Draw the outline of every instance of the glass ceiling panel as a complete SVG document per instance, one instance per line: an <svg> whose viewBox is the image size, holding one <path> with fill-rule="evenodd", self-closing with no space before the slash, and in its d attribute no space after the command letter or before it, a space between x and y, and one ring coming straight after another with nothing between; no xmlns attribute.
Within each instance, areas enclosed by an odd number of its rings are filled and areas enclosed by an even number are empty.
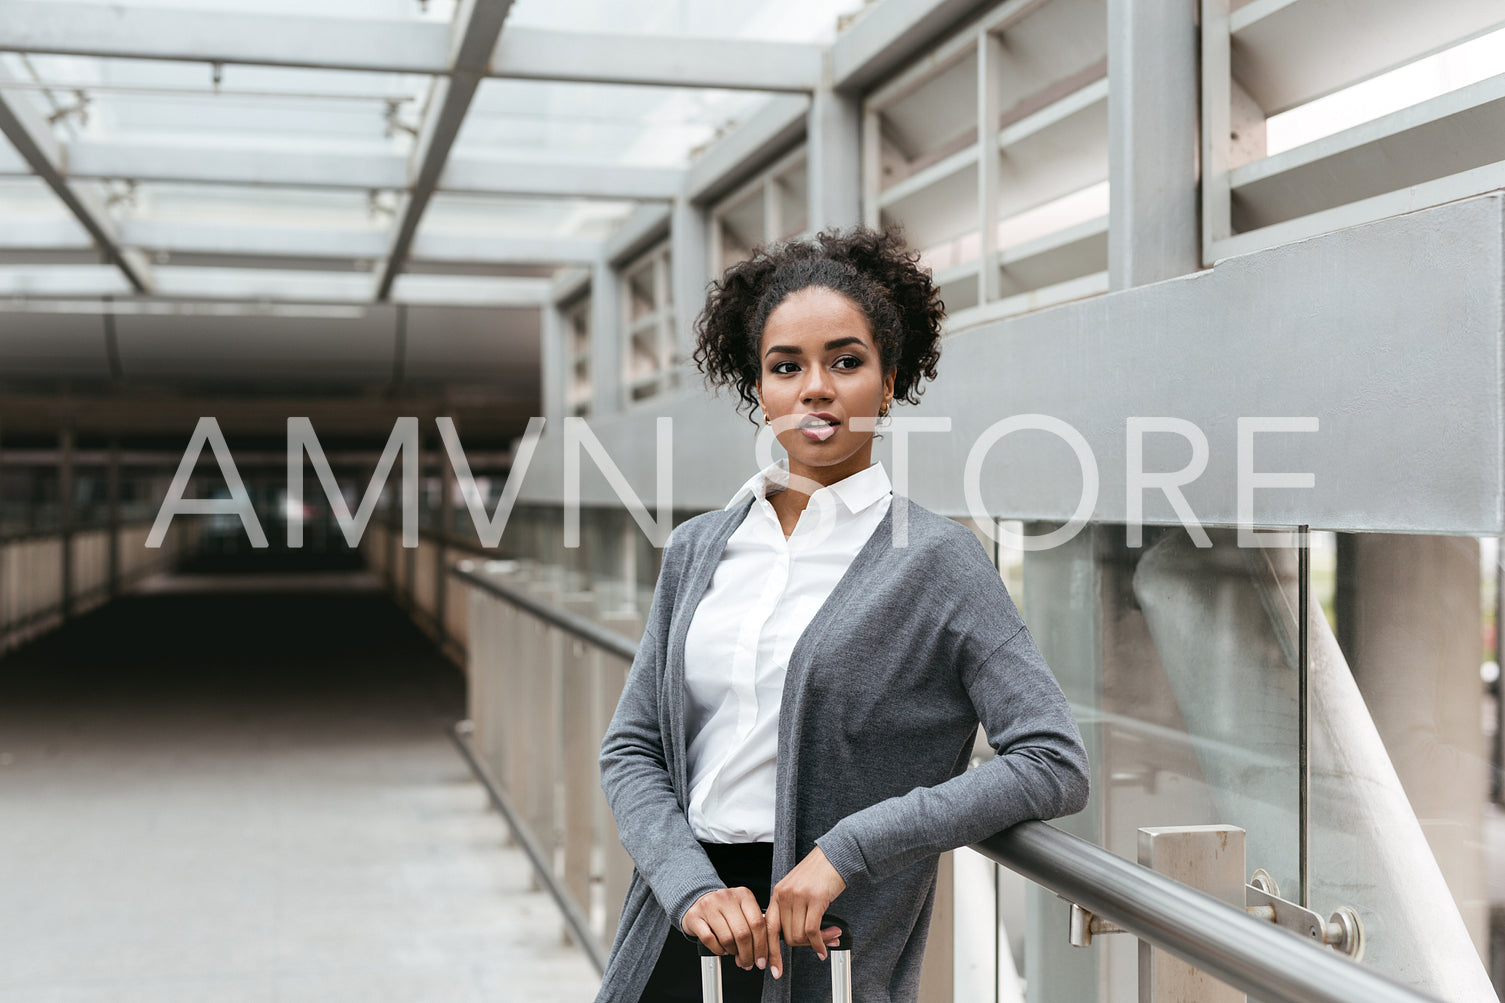
<svg viewBox="0 0 1505 1003"><path fill-rule="evenodd" d="M516 0L508 15L507 24L564 31L587 31L617 34L644 34L729 37L829 44L835 38L838 19L863 8L865 0L762 0L758 2L686 2L682 0L653 0L649 2L623 3L619 0Z"/></svg>
<svg viewBox="0 0 1505 1003"><path fill-rule="evenodd" d="M40 178L32 177L0 178L0 210L4 215L0 220L0 226L4 225L5 219L23 216L28 219L73 220L73 216L53 192Z"/></svg>
<svg viewBox="0 0 1505 1003"><path fill-rule="evenodd" d="M268 226L326 226L352 230L365 227L388 228L395 199L389 192L378 198L375 209L368 193L356 190L305 189L280 187L247 187L166 183L141 183L136 186L133 200L120 206L119 216L124 219L149 219L167 222L238 223Z"/></svg>
<svg viewBox="0 0 1505 1003"><path fill-rule="evenodd" d="M149 176L192 176L195 151L253 151L354 154L356 165L409 155L434 79L423 75L234 65L215 68L208 63L0 53L0 59L16 81L0 96L33 104L62 143L101 144L88 154L93 174L114 170L109 143L166 150L172 169L140 169ZM757 109L767 96L753 92L489 79L482 81L450 157L511 158L651 167L683 167L716 136ZM364 233L389 234L405 204L399 192L75 179L76 187L97 194L120 223L197 224L194 240L214 226L342 231L319 246L364 246ZM862 0L685 0L515 0L506 26L619 35L709 36L829 44L841 18L862 9ZM632 202L558 198L503 198L438 192L420 222L419 236L452 233L528 237L604 238L633 210ZM111 0L118 7L446 23L454 16L457 0ZM27 168L0 140L0 227L8 220L72 220L71 214L41 181L16 175ZM135 227L133 233L180 234L185 230Z"/></svg>
<svg viewBox="0 0 1505 1003"><path fill-rule="evenodd" d="M456 0L360 0L111 0L114 5L124 7L170 7L201 12L216 11L372 19L396 19L409 18L446 21L452 17ZM53 3L94 2L98 0L49 0Z"/></svg>
<svg viewBox="0 0 1505 1003"><path fill-rule="evenodd" d="M765 102L765 94L717 90L488 79L482 82L453 150L456 156L515 157L601 161L646 166L685 166L692 150L712 138L719 127Z"/></svg>
<svg viewBox="0 0 1505 1003"><path fill-rule="evenodd" d="M552 236L603 239L633 210L635 203L622 201L486 197L441 192L434 195L420 225L419 233L484 233L534 237Z"/></svg>
<svg viewBox="0 0 1505 1003"><path fill-rule="evenodd" d="M245 143L309 146L356 145L406 150L410 139L398 123L415 123L431 79L421 76L272 67L222 66L219 87L215 88L212 69L206 64L149 60L102 59L60 56L30 56L24 85L19 88L46 108L76 106L80 94L87 96L86 115L66 116L74 133L92 140L235 145Z"/></svg>

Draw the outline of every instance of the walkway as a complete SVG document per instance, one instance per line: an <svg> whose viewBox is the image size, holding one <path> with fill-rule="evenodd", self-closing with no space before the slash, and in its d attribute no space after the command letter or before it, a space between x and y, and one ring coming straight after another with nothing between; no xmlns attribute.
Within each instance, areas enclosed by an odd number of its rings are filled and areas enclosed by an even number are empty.
<svg viewBox="0 0 1505 1003"><path fill-rule="evenodd" d="M0 662L0 998L11 1003L227 1003L589 1000L598 982L582 953L563 945L558 913L544 893L531 891L528 865L519 850L503 847L505 828L443 732L463 711L462 678L375 589L325 577L322 585L344 584L342 591L310 593L200 588L189 578L117 601Z"/></svg>

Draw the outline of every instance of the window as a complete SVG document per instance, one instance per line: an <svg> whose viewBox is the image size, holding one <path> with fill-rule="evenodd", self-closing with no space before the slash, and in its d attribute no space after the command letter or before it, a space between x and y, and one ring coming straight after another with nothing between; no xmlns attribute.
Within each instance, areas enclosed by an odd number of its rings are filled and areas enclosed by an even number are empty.
<svg viewBox="0 0 1505 1003"><path fill-rule="evenodd" d="M669 244L666 240L632 263L623 271L624 327L626 335L623 360L623 376L625 384L625 402L631 403L649 398L672 389L676 361L674 347L674 316L671 291L671 260Z"/></svg>

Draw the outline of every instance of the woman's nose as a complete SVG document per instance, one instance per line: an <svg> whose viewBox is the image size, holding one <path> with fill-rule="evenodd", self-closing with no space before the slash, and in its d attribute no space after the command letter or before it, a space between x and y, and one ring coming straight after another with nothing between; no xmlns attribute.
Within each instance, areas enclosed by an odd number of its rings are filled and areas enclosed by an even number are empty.
<svg viewBox="0 0 1505 1003"><path fill-rule="evenodd" d="M817 366L807 370L807 374L801 389L801 400L807 402L818 399L829 400L832 396L832 387L829 375L822 367Z"/></svg>

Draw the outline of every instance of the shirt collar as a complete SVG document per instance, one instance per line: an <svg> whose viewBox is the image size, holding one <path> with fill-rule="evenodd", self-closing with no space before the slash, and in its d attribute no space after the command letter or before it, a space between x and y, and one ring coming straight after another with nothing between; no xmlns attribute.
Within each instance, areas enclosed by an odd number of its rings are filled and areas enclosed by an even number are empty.
<svg viewBox="0 0 1505 1003"><path fill-rule="evenodd" d="M825 491L835 495L852 515L862 511L891 492L891 483L881 462L875 462L865 469L816 491L811 500ZM731 509L737 507L749 498L765 498L772 489L787 486L789 477L787 458L783 458L767 466L747 480L723 509Z"/></svg>

